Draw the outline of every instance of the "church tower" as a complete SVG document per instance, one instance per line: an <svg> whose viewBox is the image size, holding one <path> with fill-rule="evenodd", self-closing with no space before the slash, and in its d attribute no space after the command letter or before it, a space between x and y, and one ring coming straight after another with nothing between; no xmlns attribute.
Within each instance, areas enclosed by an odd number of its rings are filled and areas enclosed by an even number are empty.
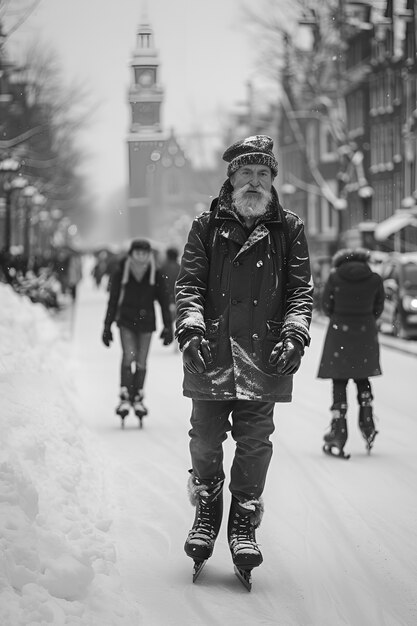
<svg viewBox="0 0 417 626"><path fill-rule="evenodd" d="M155 47L153 33L145 8L136 36L136 45L131 62L132 80L129 90L129 100L131 119L128 137L129 181L128 214L128 226L129 238L141 236L148 237L152 236L152 213L151 198L153 193L156 162L160 159L161 153L168 136L162 131L161 116L161 108L163 100L163 89L159 82L159 61L158 52Z"/></svg>

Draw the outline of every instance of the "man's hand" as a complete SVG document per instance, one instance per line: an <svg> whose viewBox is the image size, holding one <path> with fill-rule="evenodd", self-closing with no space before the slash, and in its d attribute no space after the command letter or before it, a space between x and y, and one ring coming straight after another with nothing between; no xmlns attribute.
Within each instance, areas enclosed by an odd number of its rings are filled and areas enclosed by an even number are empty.
<svg viewBox="0 0 417 626"><path fill-rule="evenodd" d="M173 332L172 327L164 327L160 335L160 338L163 342L163 346L167 346L171 344L173 340Z"/></svg>
<svg viewBox="0 0 417 626"><path fill-rule="evenodd" d="M304 351L302 344L296 340L287 338L275 345L274 349L272 351L269 361L272 365L276 365L277 373L283 375L292 375L299 369Z"/></svg>
<svg viewBox="0 0 417 626"><path fill-rule="evenodd" d="M184 368L185 367L189 373L203 373L212 361L211 353L208 342L201 335L195 335L188 339L185 343L182 350Z"/></svg>
<svg viewBox="0 0 417 626"><path fill-rule="evenodd" d="M105 325L102 336L102 340L104 344L106 347L110 347L110 345L113 340L113 336L111 331L111 327Z"/></svg>

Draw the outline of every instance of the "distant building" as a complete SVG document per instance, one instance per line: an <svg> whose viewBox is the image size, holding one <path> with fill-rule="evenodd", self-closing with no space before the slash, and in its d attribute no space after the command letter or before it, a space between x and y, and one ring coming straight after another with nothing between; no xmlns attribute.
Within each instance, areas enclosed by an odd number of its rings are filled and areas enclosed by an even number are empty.
<svg viewBox="0 0 417 626"><path fill-rule="evenodd" d="M279 132L281 191L285 206L295 209L305 219L311 252L314 257L331 255L338 247L363 245L367 247L385 250L409 251L417 249L417 12L415 0L384 0L377 4L364 0L341 1L340 42L333 53L334 39L328 43L316 17L301 23L311 28L313 44L308 56L294 58L294 49L287 43L282 83L283 91ZM305 76L317 64L326 80L319 83L313 81L313 90Z"/></svg>
<svg viewBox="0 0 417 626"><path fill-rule="evenodd" d="M197 213L209 208L211 196L218 192L213 182L213 173L195 169L176 139L174 130L167 131L163 128L161 111L164 99L164 91L160 81L160 64L158 52L155 47L154 36L148 18L144 16L137 30L136 45L131 61L132 79L128 94L131 113L130 130L127 138L128 150L129 176L127 229L129 238L143 236L180 246L183 244L192 219Z"/></svg>

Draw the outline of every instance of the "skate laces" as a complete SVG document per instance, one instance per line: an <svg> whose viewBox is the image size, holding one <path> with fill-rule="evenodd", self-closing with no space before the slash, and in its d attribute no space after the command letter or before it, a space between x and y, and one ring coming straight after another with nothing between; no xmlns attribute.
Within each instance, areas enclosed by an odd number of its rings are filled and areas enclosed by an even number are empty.
<svg viewBox="0 0 417 626"><path fill-rule="evenodd" d="M236 518L232 523L233 528L231 533L229 542L230 548L234 553L242 552L258 554L260 553L259 547L256 541L255 536L254 529L250 521L249 516L244 516L237 513Z"/></svg>
<svg viewBox="0 0 417 626"><path fill-rule="evenodd" d="M194 527L189 531L188 542L198 543L211 544L215 538L216 534L213 525L213 512L208 502L201 498L199 504L199 509L197 519Z"/></svg>

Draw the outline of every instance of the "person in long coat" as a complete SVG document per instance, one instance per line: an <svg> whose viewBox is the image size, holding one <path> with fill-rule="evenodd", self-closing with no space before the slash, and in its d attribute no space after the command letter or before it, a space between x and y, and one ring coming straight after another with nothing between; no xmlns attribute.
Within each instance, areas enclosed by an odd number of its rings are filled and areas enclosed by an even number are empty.
<svg viewBox="0 0 417 626"><path fill-rule="evenodd" d="M102 336L104 346L109 347L113 339L111 327L114 321L119 328L122 351L120 374L120 401L115 412L124 420L132 405L136 414L140 419L148 413L144 403L144 386L147 370L147 361L152 335L156 328L155 301L159 302L164 326L160 336L165 346L173 342L173 328L169 306L169 296L165 283L156 267L150 243L147 239L134 239L131 243L128 254L118 262L111 276L109 287L109 296Z"/></svg>
<svg viewBox="0 0 417 626"><path fill-rule="evenodd" d="M237 444L231 471L230 489L232 496L228 527L229 545L235 565L249 569L261 563L262 557L253 530L259 525L263 509L262 494L272 453L272 444L269 439L274 429L273 414L275 402L291 402L293 376L310 341L309 330L312 307L312 285L307 244L302 221L297 215L282 208L272 183L277 171L277 163L272 151L272 139L259 135L238 142L226 150L222 158L228 162L228 177L210 211L203 213L194 220L185 246L176 287L176 334L183 356L184 370L183 393L192 400L190 447L192 465L189 488L191 502L196 506L195 520L185 545L185 552L198 563L211 556L222 518L222 489L224 478L222 443L230 430Z"/></svg>
<svg viewBox="0 0 417 626"><path fill-rule="evenodd" d="M359 406L359 427L370 449L377 433L373 417L371 377L381 375L380 356L377 321L383 310L384 304L384 291L381 277L370 269L369 262L370 254L365 248L339 250L332 259L332 269L324 288L322 300L322 309L330 319L323 347L317 378L332 379L333 402L331 407L332 415L330 430L325 436L325 451L332 452L332 447L336 448L336 453L341 455L348 436L346 417L347 409L347 386L350 379L354 379L357 389L357 398Z"/></svg>

